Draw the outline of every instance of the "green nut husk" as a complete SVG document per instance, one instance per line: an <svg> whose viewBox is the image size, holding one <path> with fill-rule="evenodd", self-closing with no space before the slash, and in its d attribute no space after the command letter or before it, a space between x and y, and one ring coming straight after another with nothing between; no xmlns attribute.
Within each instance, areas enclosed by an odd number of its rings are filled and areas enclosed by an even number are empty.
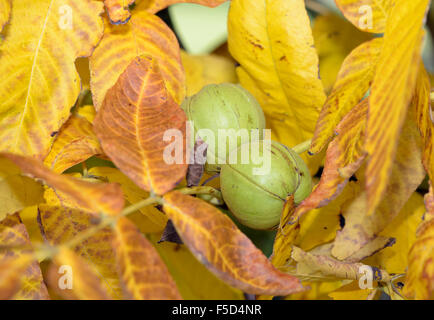
<svg viewBox="0 0 434 320"><path fill-rule="evenodd" d="M259 129L259 139L263 139L263 129L265 129L265 118L262 110L259 104L251 94L241 86L229 83L222 84L214 84L205 86L197 94L185 99L181 106L186 113L188 120L193 122L192 135L194 138L199 133L202 139L208 144L207 159L205 170L210 173L217 172L220 170L221 164L225 163L228 153L242 144L250 140L252 129ZM219 147L218 143L219 129L232 129L235 131L231 135L234 143L231 146L228 141L226 149L222 151L223 157L219 157ZM201 133L204 129L212 132L214 137L213 141L207 136ZM248 135L243 137L236 134L239 129L247 129Z"/></svg>
<svg viewBox="0 0 434 320"><path fill-rule="evenodd" d="M243 146L233 151L236 155L238 160L236 164L227 164L222 166L220 182L223 199L234 216L243 224L254 229L269 229L278 225L285 200L288 195L294 195L294 201L297 205L310 194L312 187L310 172L304 162L297 153L283 145L274 141L263 151L264 141L259 141L252 144L247 148L259 148L259 157L263 156L264 152L270 152L271 164L268 174L259 175L254 173L254 169L262 166L251 160L249 164L242 164L240 160Z"/></svg>

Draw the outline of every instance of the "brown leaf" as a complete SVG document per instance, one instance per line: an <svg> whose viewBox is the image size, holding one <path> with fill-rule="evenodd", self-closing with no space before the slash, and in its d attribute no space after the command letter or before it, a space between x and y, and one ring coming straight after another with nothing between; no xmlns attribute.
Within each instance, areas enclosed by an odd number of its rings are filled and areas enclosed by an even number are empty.
<svg viewBox="0 0 434 320"><path fill-rule="evenodd" d="M22 170L22 173L30 176L36 179L40 179L57 191L68 195L68 197L76 203L79 207L94 213L99 213L103 212L109 214L115 214L121 211L124 205L124 199L119 185L107 183L93 183L80 180L69 176L56 174L48 169L40 162L32 158L6 153L0 153L0 157L6 158L10 160Z"/></svg>
<svg viewBox="0 0 434 320"><path fill-rule="evenodd" d="M183 243L176 230L171 220L168 220L168 221L159 241L157 242L159 243L166 242L170 242L178 244L183 244Z"/></svg>
<svg viewBox="0 0 434 320"><path fill-rule="evenodd" d="M67 248L61 248L59 252L55 257L48 271L48 281L49 285L54 291L65 299L74 300L109 300L110 296L108 295L107 290L103 285L96 273L83 259ZM68 277L66 276L71 275L72 288L61 286L67 284L63 277ZM69 267L64 271L62 270L62 266Z"/></svg>
<svg viewBox="0 0 434 320"><path fill-rule="evenodd" d="M198 139L195 143L193 151L194 153L191 159L194 159L192 164L189 164L186 177L187 181L187 187L196 186L200 183L204 170L204 165L206 160L207 152L207 145L202 139L198 138Z"/></svg>
<svg viewBox="0 0 434 320"><path fill-rule="evenodd" d="M166 89L156 61L148 57L138 57L132 61L113 87L108 92L94 122L95 130L105 152L121 171L129 177L140 187L148 191L163 194L173 188L186 175L187 163L184 154L187 156L185 139L186 131L185 125L186 121L185 113L173 100ZM183 154L177 160L182 164L173 163L168 164L164 156L170 144L176 144L176 148L182 148ZM183 136L175 136L175 142L168 142L164 140L165 132L171 129L176 131Z"/></svg>
<svg viewBox="0 0 434 320"><path fill-rule="evenodd" d="M211 205L199 199L184 195L176 190L165 195L163 209L172 221L182 240L199 261L207 267L223 280L231 285L251 294L285 295L303 290L298 279L289 275L282 273L275 269L269 261L235 225L227 216Z"/></svg>
<svg viewBox="0 0 434 320"><path fill-rule="evenodd" d="M123 283L124 294L127 298L141 300L148 300L152 299L159 300L165 300L182 299L172 278L158 253L149 241L142 235L134 224L125 217L120 217L116 224L115 231L116 236L113 242L113 246L116 253L117 267Z"/></svg>

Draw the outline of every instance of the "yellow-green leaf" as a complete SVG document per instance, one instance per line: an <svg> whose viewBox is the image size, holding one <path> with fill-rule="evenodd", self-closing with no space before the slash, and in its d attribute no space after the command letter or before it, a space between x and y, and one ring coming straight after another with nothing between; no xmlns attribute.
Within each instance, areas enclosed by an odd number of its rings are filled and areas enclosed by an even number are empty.
<svg viewBox="0 0 434 320"><path fill-rule="evenodd" d="M52 141L52 136L69 117L70 109L74 104L80 92L80 80L74 62L77 57L90 55L102 36L103 26L100 15L103 9L102 3L90 0L43 0L37 1L17 0L13 3L8 31L0 46L0 72L3 76L0 82L0 150L35 157L41 159L47 155Z"/></svg>

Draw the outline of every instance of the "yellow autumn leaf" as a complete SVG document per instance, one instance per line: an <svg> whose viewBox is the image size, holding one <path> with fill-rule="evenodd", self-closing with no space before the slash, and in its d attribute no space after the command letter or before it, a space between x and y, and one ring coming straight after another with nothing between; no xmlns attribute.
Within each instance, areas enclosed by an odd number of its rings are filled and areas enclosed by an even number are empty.
<svg viewBox="0 0 434 320"><path fill-rule="evenodd" d="M181 297L174 281L169 273L167 268L156 250L149 241L142 235L134 224L125 217L120 217L117 222L114 230L115 234L113 242L113 247L116 254L116 262L119 274L122 280L125 298L140 300L179 300Z"/></svg>
<svg viewBox="0 0 434 320"><path fill-rule="evenodd" d="M344 60L352 50L362 43L371 39L372 35L357 30L353 25L343 18L335 14L330 13L316 17L313 23L312 32L316 49L319 57L319 68L322 82L327 93L329 93L336 80L339 71Z"/></svg>
<svg viewBox="0 0 434 320"><path fill-rule="evenodd" d="M321 151L333 137L335 133L335 128L345 115L361 101L368 91L374 77L376 62L382 47L382 39L378 38L364 43L352 51L344 61L338 75L336 82L321 111L316 127L310 151L313 153L317 153Z"/></svg>
<svg viewBox="0 0 434 320"><path fill-rule="evenodd" d="M79 116L84 118L92 124L96 115L96 111L93 105L84 105L79 107L76 110L76 114Z"/></svg>
<svg viewBox="0 0 434 320"><path fill-rule="evenodd" d="M140 188L130 179L119 170L115 168L105 167L94 167L88 170L89 175L106 181L118 183L120 186L124 194L127 201L131 203L136 203L149 197L149 192L146 191ZM143 218L131 217L135 222L139 223L139 226L142 232L149 233L160 232L165 228L167 221L166 215L154 207L152 206L147 206L139 210Z"/></svg>
<svg viewBox="0 0 434 320"><path fill-rule="evenodd" d="M365 191L360 193L343 209L342 215L345 219L345 227L337 233L332 252L333 256L341 260L348 258L363 248L376 238L380 232L384 230L399 213L402 210L412 210L409 206L408 200L423 180L426 174L422 165L421 146L420 136L413 119L414 115L410 113L399 139L397 157L393 164L391 178L388 182L386 190L386 195L378 207L374 214L369 215L367 211L367 199ZM364 185L365 179L362 175L358 175L358 184Z"/></svg>
<svg viewBox="0 0 434 320"><path fill-rule="evenodd" d="M354 26L365 32L380 33L384 33L391 8L394 4L394 0L335 0L337 6L348 20L352 22Z"/></svg>
<svg viewBox="0 0 434 320"><path fill-rule="evenodd" d="M367 300L373 290L369 289L361 289L359 284L358 281L353 281L350 283L345 285L334 291L329 293L328 296L335 300Z"/></svg>
<svg viewBox="0 0 434 320"><path fill-rule="evenodd" d="M4 219L8 214L12 214L30 206L43 202L43 188L41 184L28 177L23 176L18 168L9 160L4 158L0 158L0 221Z"/></svg>
<svg viewBox="0 0 434 320"><path fill-rule="evenodd" d="M48 292L42 276L41 270L38 262L33 255L32 250L27 249L31 244L25 225L21 222L18 214L10 215L0 223L0 244L4 246L27 247L27 248L13 250L5 248L0 251L0 265L6 261L13 261L13 268L22 269L17 271L18 272L16 281L20 281L18 288L12 295L11 299L28 300L42 300L49 299ZM2 283L3 273L0 277Z"/></svg>
<svg viewBox="0 0 434 320"><path fill-rule="evenodd" d="M92 124L87 120L79 116L72 115L68 120L61 128L48 155L44 160L44 164L56 173L62 173L67 169L86 160L95 155L99 155L104 154L96 136L93 131Z"/></svg>
<svg viewBox="0 0 434 320"><path fill-rule="evenodd" d="M45 240L52 245L56 246L64 244L76 237L93 226L95 218L95 216L80 210L66 207L59 202L54 192L49 189L46 194L48 204L42 204L38 206L38 220ZM84 260L87 265L94 269L97 273L96 277L106 286L111 297L116 298L122 298L121 287L116 270L115 256L111 244L113 237L113 233L111 229L107 227L99 231L71 249Z"/></svg>
<svg viewBox="0 0 434 320"><path fill-rule="evenodd" d="M434 269L433 265L434 253L434 194L431 186L429 193L425 197L426 212L424 217L425 221L422 222L417 231L416 236L416 240L409 252L408 257L409 264L406 276L403 294L409 298L420 299L434 299Z"/></svg>
<svg viewBox="0 0 434 320"><path fill-rule="evenodd" d="M243 293L239 290L231 287L219 279L205 266L196 259L186 246L168 242L157 243L161 236L157 234L152 234L150 238L166 265L175 281L183 299L190 300L240 300L244 299Z"/></svg>
<svg viewBox="0 0 434 320"><path fill-rule="evenodd" d="M102 213L115 214L121 211L124 205L124 200L122 192L119 185L111 183L94 183L82 180L74 177L58 174L50 170L40 162L32 158L6 153L0 153L0 159L10 160L10 167L14 170L21 170L20 172L35 179L43 180L49 186L55 189L60 196L65 196L69 198L73 204L73 207L80 208L96 214Z"/></svg>
<svg viewBox="0 0 434 320"><path fill-rule="evenodd" d="M10 258L6 257L0 260L0 300L6 300L11 299L20 289L22 275L30 265L32 262L32 256L29 254L19 256L18 258Z"/></svg>
<svg viewBox="0 0 434 320"><path fill-rule="evenodd" d="M373 213L384 195L397 151L398 138L403 126L411 98L416 84L417 74L420 65L422 40L424 32L423 25L430 0L417 0L411 1L397 0L391 10L387 23L384 40L372 86L372 90L369 100L369 105L366 144L365 148L369 155L366 173L367 209L369 215Z"/></svg>
<svg viewBox="0 0 434 320"><path fill-rule="evenodd" d="M66 299L75 300L107 300L111 299L106 287L100 280L95 270L90 266L79 256L69 249L61 247L58 253L54 258L53 263L49 268L47 277L49 285L57 294ZM64 283L69 281L74 281L71 283ZM60 284L64 285L61 288Z"/></svg>
<svg viewBox="0 0 434 320"><path fill-rule="evenodd" d="M11 8L11 5L10 0L0 0L0 33L2 30L4 25L8 22Z"/></svg>
<svg viewBox="0 0 434 320"><path fill-rule="evenodd" d="M181 61L178 43L176 37L171 30L160 18L145 11L136 11L128 23L124 25L111 25L106 18L104 36L92 55L90 59L91 80L90 84L95 108L98 111L102 104L107 91L113 86L129 64L138 56L144 55L152 57L157 60L167 89L175 101L180 104L184 98L185 94L185 77Z"/></svg>
<svg viewBox="0 0 434 320"><path fill-rule="evenodd" d="M102 11L102 3L90 0L59 0L55 1L45 0L38 1L24 0L17 0L13 3L7 35L0 45L0 72L3 76L0 85L0 150L31 156L41 159L47 155L52 141L52 136L69 117L70 109L74 104L80 92L80 80L74 62L77 57L90 55L102 36L103 26L100 15Z"/></svg>
<svg viewBox="0 0 434 320"><path fill-rule="evenodd" d="M433 139L434 135L434 123L431 96L431 88L429 76L423 64L422 64L420 68L417 80L415 93L412 102L412 106L415 110L418 127L421 133L423 146L423 162L432 184L434 181L434 143Z"/></svg>
<svg viewBox="0 0 434 320"><path fill-rule="evenodd" d="M184 51L181 51L181 57L183 66L185 70L186 84L186 95L191 96L195 94L206 85L210 84L229 83L237 83L237 78L233 61L226 57L213 54L207 55L193 55L189 54Z"/></svg>
<svg viewBox="0 0 434 320"><path fill-rule="evenodd" d="M416 231L422 220L425 210L422 196L416 193L414 193L404 208L387 226L383 231L379 233L379 236L393 237L395 240L393 245L385 248L367 259L363 260L364 263L386 270L390 273L397 274L405 273L406 269L408 266L408 254L411 247L416 239Z"/></svg>
<svg viewBox="0 0 434 320"><path fill-rule="evenodd" d="M295 0L291 1L277 0L258 1L252 0L233 0L231 4L228 20L228 42L230 53L240 65L237 69L237 73L240 83L254 95L261 105L267 118L267 127L271 128L273 137L277 140L291 147L312 138L319 111L326 98L319 75L318 65L319 61L314 45L310 23L303 0ZM312 164L311 170L316 171L313 164L318 161L303 155L304 159Z"/></svg>

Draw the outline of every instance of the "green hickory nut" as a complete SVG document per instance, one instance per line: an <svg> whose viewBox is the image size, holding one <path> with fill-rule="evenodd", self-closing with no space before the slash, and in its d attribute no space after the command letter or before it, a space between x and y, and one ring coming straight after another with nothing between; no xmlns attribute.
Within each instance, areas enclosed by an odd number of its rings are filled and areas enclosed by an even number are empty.
<svg viewBox="0 0 434 320"><path fill-rule="evenodd" d="M234 216L244 225L254 229L266 230L275 227L279 223L285 200L288 195L294 195L294 203L298 204L306 198L312 191L312 182L309 170L299 155L291 149L277 142L273 141L268 145L259 140L256 144L250 144L247 148L258 148L257 157L263 157L265 152L270 152L270 165L267 174L258 174L253 170L260 167L264 164L254 164L261 162L251 158L245 165L240 160L233 164L227 164L222 166L220 177L220 182L223 199ZM235 150L238 161L243 151L243 145ZM251 151L252 157L256 154Z"/></svg>
<svg viewBox="0 0 434 320"><path fill-rule="evenodd" d="M258 140L263 139L263 129L265 129L265 119L264 114L257 100L246 90L239 85L228 83L221 84L213 84L205 86L196 94L185 99L181 106L187 116L188 120L192 122L193 126L191 133L195 139L197 135L208 144L206 170L209 173L219 172L222 164L226 163L227 156L232 149L235 149L245 142L250 141L252 134L251 130L254 129L258 130ZM241 129L244 129L244 135L239 134ZM224 138L219 138L219 133L224 134ZM219 154L219 144L220 142L222 151ZM218 156L223 154L223 158Z"/></svg>

